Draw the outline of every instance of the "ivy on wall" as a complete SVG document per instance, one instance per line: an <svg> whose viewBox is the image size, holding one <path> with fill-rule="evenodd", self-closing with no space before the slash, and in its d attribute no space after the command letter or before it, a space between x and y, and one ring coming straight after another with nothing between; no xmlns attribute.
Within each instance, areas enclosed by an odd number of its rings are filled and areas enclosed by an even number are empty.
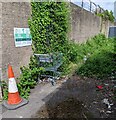
<svg viewBox="0 0 116 120"><path fill-rule="evenodd" d="M64 2L33 2L31 3L32 9L32 15L28 22L30 29L33 41L32 50L33 48L34 53L49 53L57 52L62 52L64 53L66 49L64 48L66 47L68 42L67 38L68 22L68 3Z"/></svg>
<svg viewBox="0 0 116 120"><path fill-rule="evenodd" d="M70 11L69 2L57 2L49 1L49 0L46 2L31 2L32 12L31 17L28 21L28 22L32 37L32 49L34 53L41 54L54 53L58 52L63 53L63 63L61 67L60 66L61 71L65 74L67 70L67 67L70 61L70 58L71 50L68 38L68 29L70 24L69 23Z"/></svg>

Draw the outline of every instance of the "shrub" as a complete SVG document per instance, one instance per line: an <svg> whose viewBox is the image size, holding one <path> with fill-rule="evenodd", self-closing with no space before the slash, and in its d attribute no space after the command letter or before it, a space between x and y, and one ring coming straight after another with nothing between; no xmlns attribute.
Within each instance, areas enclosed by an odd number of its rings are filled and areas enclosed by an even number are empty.
<svg viewBox="0 0 116 120"><path fill-rule="evenodd" d="M89 41L86 42L86 44L82 44L82 48L81 46L83 53L83 55L86 55L87 59L84 63L84 60L82 64L77 70L77 74L84 76L90 77L103 78L109 78L107 77L111 76L112 70L113 72L115 68L114 67L114 58L115 54L114 47L114 39L106 38L102 35L97 35L99 36L96 36ZM90 56L87 56L87 53L90 53Z"/></svg>

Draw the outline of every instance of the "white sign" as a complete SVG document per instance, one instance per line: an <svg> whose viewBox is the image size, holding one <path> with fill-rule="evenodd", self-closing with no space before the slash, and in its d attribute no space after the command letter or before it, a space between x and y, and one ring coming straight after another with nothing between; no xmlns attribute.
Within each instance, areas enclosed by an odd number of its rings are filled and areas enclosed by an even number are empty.
<svg viewBox="0 0 116 120"><path fill-rule="evenodd" d="M14 36L15 42L15 46L18 47L28 46L32 44L32 39L29 28L14 28Z"/></svg>

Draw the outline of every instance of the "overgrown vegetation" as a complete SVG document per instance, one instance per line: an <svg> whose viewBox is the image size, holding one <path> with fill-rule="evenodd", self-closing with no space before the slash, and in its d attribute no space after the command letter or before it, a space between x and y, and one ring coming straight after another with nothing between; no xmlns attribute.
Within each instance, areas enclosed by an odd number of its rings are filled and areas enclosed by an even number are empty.
<svg viewBox="0 0 116 120"><path fill-rule="evenodd" d="M60 69L61 71L66 72L67 70L67 66L69 63L68 51L70 48L68 43L67 32L68 31L69 9L68 5L70 5L66 2L33 2L31 3L32 9L32 16L29 20L28 23L30 28L33 41L33 46L32 44L33 52L37 54L45 53L45 54L49 53L53 53L53 54L57 52L62 53L63 53L63 65Z"/></svg>
<svg viewBox="0 0 116 120"><path fill-rule="evenodd" d="M114 45L114 41L116 40L107 38L103 35L100 35L96 36L90 40L85 43L87 44L82 44L80 47L81 50L80 51L81 56L84 56L83 59L83 61L79 67L77 71L77 74L84 76L91 77L100 78L104 79L110 77L111 77L112 72L115 70L114 63L115 65L114 60L114 54L115 56ZM79 58L81 59L83 57Z"/></svg>
<svg viewBox="0 0 116 120"><path fill-rule="evenodd" d="M2 88L3 98L4 99L6 100L8 97L8 86L6 82L4 81L0 82L2 83L1 88Z"/></svg>
<svg viewBox="0 0 116 120"><path fill-rule="evenodd" d="M38 76L44 71L44 69L40 67L36 67L30 68L32 67L32 63L31 65L30 63L28 67L23 66L22 68L21 66L21 72L22 72L19 78L18 77L19 82L17 84L18 90L20 94L20 96L27 99L29 96L30 90L35 87L35 84L36 86L38 80ZM3 99L7 99L8 97L8 86L6 82L4 80L2 84L3 92L4 94Z"/></svg>
<svg viewBox="0 0 116 120"><path fill-rule="evenodd" d="M85 43L81 44L76 44L72 42L69 42L67 37L68 25L68 19L69 14L68 3L64 2L33 2L31 3L32 9L32 15L28 22L31 32L33 44L32 45L33 53L39 53L37 54L46 53L53 53L58 52L63 53L63 64L60 69L64 74L68 73L67 71L69 67L70 63L78 65L77 66L77 68L76 72L78 75L90 77L100 78L104 79L110 77L112 72L115 71L114 62L114 57L115 53L114 48L115 39L109 39L105 37L106 36L100 34L90 39ZM30 61L29 66L25 67L21 67L22 74L19 78L20 82L18 84L18 88L21 96L25 98L28 98L30 91L30 89L34 87L37 83L38 79L38 76L45 70L42 68L38 67L38 62L37 60L33 55L30 59ZM7 99L7 93L8 95L7 87L8 86L4 85L4 99Z"/></svg>
<svg viewBox="0 0 116 120"><path fill-rule="evenodd" d="M31 3L32 9L32 17L33 18L29 19L29 26L30 28L33 41L33 49L34 53L50 53L59 51L64 52L65 50L64 48L67 43L67 37L68 19L68 15L67 4L64 2L33 2Z"/></svg>
<svg viewBox="0 0 116 120"><path fill-rule="evenodd" d="M103 20L108 20L112 22L114 22L115 18L112 11L105 10L104 12L96 14L101 17L102 17Z"/></svg>
<svg viewBox="0 0 116 120"><path fill-rule="evenodd" d="M37 83L38 79L38 77L43 69L41 68L37 69L39 68L35 68L31 69L26 67L22 67L21 69L22 73L19 79L20 79L20 82L16 85L18 85L18 89L20 94L23 98L28 98L30 91L30 89L34 88Z"/></svg>
<svg viewBox="0 0 116 120"><path fill-rule="evenodd" d="M103 35L97 35L90 40L85 43L86 44L81 44L81 45L74 48L79 52L79 56L77 53L77 59L79 59L79 61L75 64L77 64L77 68L76 72L78 76L79 75L83 77L94 78L99 80L103 82L101 83L105 83L106 80L113 81L115 82L116 76L116 72L115 74L116 69L115 60L116 51L115 46L116 46L115 42L116 38L107 38ZM116 90L114 86L112 86L112 91L113 89L114 94L113 98L116 99Z"/></svg>
<svg viewBox="0 0 116 120"><path fill-rule="evenodd" d="M31 17L28 21L28 22L32 37L32 43L33 41L32 47L33 53L39 54L44 53L52 53L59 52L63 53L64 58L63 56L64 63L62 68L59 69L66 71L65 70L66 66L68 62L68 58L66 54L68 49L67 35L68 25L68 4L65 2L50 2L46 1L48 2L31 2L32 9L32 13ZM38 62L35 56L31 57L29 66L28 68L24 67L21 69L22 73L22 74L19 79L20 79L20 81L18 85L19 91L21 94L21 96L27 98L29 94L31 88L33 88L38 80L38 76L45 70L42 68L38 67Z"/></svg>
<svg viewBox="0 0 116 120"><path fill-rule="evenodd" d="M67 68L69 61L67 54L67 52L69 48L67 36L69 11L68 8L68 3L64 2L52 2L49 1L45 2L31 2L32 9L32 13L31 17L28 21L28 22L32 37L32 47L33 53L40 53L38 54L45 53L53 53L58 52L63 53L63 65L60 69L65 72ZM38 76L44 71L43 68L38 67L38 62L37 60L33 55L30 60L30 63L28 67L21 67L22 74L21 75L19 79L20 81L18 84L18 88L20 93L22 97L27 98L28 98L31 87L32 88L36 85L36 81L38 81ZM7 97L7 92L5 92L5 100Z"/></svg>

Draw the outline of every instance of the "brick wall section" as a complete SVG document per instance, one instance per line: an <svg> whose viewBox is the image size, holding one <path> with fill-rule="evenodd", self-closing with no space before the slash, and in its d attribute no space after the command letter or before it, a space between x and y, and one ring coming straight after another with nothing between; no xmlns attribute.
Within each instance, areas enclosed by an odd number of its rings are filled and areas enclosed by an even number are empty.
<svg viewBox="0 0 116 120"><path fill-rule="evenodd" d="M28 18L30 15L30 4L25 2L10 2L12 3L5 2L7 3L2 3L2 47L3 45L2 52L2 80L7 79L7 67L9 62L12 66L16 77L18 77L20 73L20 66L27 65L29 62L30 56L32 53L31 46L26 47L16 48L14 42L14 35L13 37L14 31L13 32L15 26L19 28L24 27L22 28L28 27L28 23L27 22Z"/></svg>

